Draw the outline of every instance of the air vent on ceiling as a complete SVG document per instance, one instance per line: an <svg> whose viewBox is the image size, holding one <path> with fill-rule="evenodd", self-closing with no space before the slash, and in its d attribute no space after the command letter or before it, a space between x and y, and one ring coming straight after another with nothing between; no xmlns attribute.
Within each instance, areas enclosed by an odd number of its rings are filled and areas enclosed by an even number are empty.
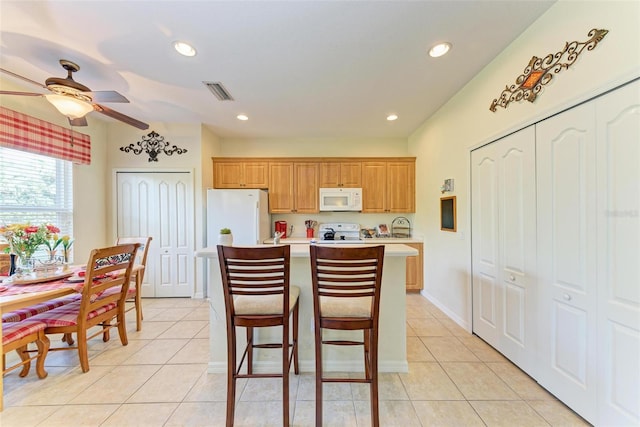
<svg viewBox="0 0 640 427"><path fill-rule="evenodd" d="M206 87L215 95L218 100L222 101L226 101L233 100L233 98L224 86L219 82L211 82L203 81Z"/></svg>

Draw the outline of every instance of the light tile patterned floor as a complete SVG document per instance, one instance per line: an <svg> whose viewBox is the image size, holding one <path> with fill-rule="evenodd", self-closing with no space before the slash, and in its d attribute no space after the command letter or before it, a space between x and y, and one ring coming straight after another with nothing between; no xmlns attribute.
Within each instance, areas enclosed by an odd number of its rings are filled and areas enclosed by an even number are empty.
<svg viewBox="0 0 640 427"><path fill-rule="evenodd" d="M96 338L90 344L90 371L84 374L79 370L76 351L50 353L46 363L49 377L38 381L33 368L28 378L19 378L17 369L5 377L5 410L0 415L0 426L223 426L225 422L225 375L207 374L208 348L208 301L185 299L145 299L143 331L135 332L134 316L129 313L129 346L121 346L116 332L107 344ZM380 378L380 413L382 426L579 426L589 425L479 338L469 334L419 294L407 295L409 374L382 374ZM281 426L280 382L276 379L253 379L239 382L239 401L236 411L236 426ZM325 389L325 426L370 426L368 386L361 384L326 384ZM292 423L297 426L314 426L314 377L311 372L291 377Z"/></svg>

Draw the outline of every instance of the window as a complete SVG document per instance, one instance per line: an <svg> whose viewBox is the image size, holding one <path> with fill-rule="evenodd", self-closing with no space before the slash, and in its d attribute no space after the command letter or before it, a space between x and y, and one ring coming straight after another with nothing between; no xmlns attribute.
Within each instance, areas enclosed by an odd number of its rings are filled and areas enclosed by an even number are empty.
<svg viewBox="0 0 640 427"><path fill-rule="evenodd" d="M72 162L2 147L0 147L0 224L23 223L29 222L34 225L45 223L50 223L60 228L60 235L66 235L73 236L73 202L72 179ZM42 247L35 256L42 259L47 255Z"/></svg>

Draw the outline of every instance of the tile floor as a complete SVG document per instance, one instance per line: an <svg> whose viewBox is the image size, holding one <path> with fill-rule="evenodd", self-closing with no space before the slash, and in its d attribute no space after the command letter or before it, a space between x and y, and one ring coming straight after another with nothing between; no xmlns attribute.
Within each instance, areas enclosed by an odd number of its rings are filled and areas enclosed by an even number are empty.
<svg viewBox="0 0 640 427"><path fill-rule="evenodd" d="M143 331L136 333L134 318L129 312L129 346L122 347L116 333L107 344L96 338L90 342L90 372L81 373L75 351L49 353L46 364L49 375L45 380L38 380L33 368L27 378L19 378L16 370L5 376L5 410L0 415L0 426L223 426L225 421L225 374L207 374L208 346L208 301L185 299L145 299ZM589 425L480 339L466 332L419 294L407 295L408 322L407 341L410 372L406 374L382 374L380 380L380 413L382 426L573 426ZM276 379L254 379L240 382L236 419L236 426L281 426L280 384ZM361 384L326 384L325 389L325 426L370 426L368 386ZM314 376L310 372L291 377L292 423L296 426L314 426Z"/></svg>

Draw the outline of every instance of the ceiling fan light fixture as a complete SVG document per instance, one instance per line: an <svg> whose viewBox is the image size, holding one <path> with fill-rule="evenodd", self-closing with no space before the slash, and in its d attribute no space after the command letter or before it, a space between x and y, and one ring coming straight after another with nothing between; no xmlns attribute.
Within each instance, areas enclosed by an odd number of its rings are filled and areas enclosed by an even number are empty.
<svg viewBox="0 0 640 427"><path fill-rule="evenodd" d="M432 57L436 58L444 55L450 50L452 46L451 43L445 42L434 45L429 51L429 55Z"/></svg>
<svg viewBox="0 0 640 427"><path fill-rule="evenodd" d="M189 44L185 42L179 41L175 41L173 45L177 52L184 56L191 57L195 56L197 52L195 48Z"/></svg>
<svg viewBox="0 0 640 427"><path fill-rule="evenodd" d="M94 109L93 105L82 100L69 96L54 94L45 95L46 99L62 114L72 119L77 119L83 117Z"/></svg>

